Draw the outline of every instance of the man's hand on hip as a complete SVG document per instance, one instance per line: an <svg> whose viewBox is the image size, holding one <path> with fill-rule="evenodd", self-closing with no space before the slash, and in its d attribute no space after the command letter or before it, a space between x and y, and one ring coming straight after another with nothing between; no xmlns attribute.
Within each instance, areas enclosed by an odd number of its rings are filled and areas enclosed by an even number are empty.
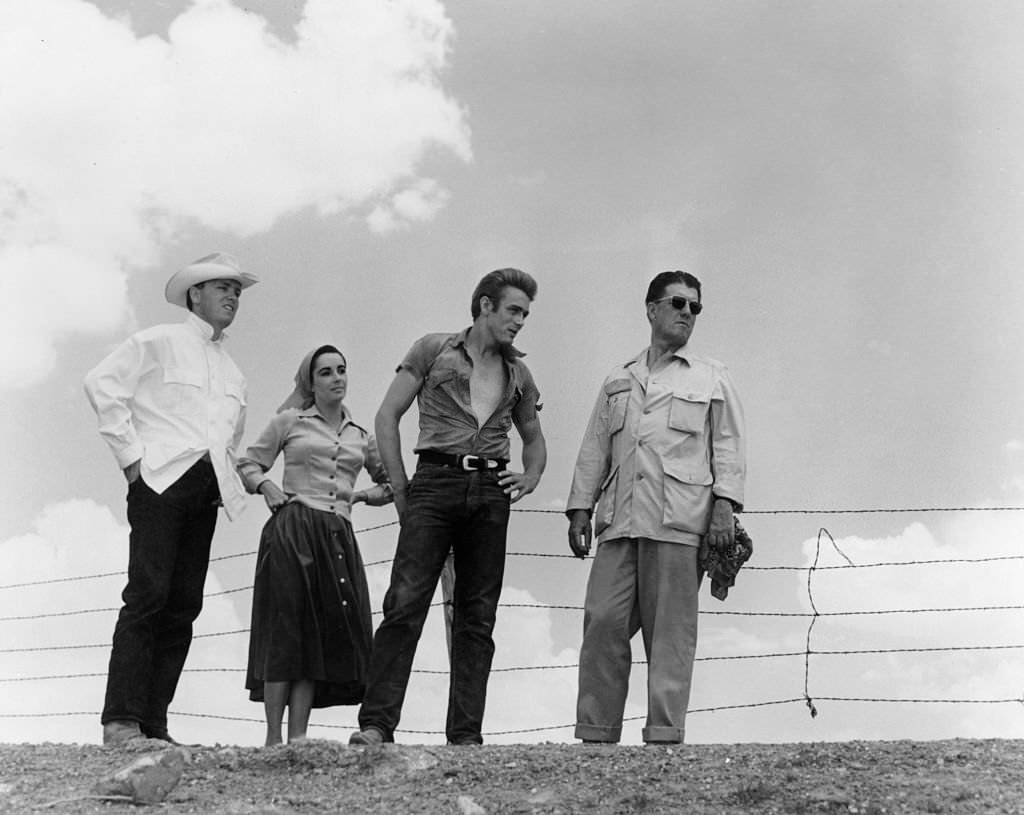
<svg viewBox="0 0 1024 815"><path fill-rule="evenodd" d="M539 481L539 477L528 473L520 473L507 469L499 472L499 484L510 498L510 502L514 503L534 491Z"/></svg>
<svg viewBox="0 0 1024 815"><path fill-rule="evenodd" d="M128 483L131 484L140 477L141 465L141 459L140 459L130 464L123 469L123 472Z"/></svg>

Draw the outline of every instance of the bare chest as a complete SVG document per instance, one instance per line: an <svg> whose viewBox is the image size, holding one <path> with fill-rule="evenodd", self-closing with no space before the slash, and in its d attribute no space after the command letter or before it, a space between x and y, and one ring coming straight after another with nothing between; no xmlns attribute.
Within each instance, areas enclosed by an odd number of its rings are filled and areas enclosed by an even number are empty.
<svg viewBox="0 0 1024 815"><path fill-rule="evenodd" d="M470 379L470 392L472 409L481 427L492 416L499 405L505 390L506 382L506 375L504 366L500 360L485 362L474 358L474 364Z"/></svg>

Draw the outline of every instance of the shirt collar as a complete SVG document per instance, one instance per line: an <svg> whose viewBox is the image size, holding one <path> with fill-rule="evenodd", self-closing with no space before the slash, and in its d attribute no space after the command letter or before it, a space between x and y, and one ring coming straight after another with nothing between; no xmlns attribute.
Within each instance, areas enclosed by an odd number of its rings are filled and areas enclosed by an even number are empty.
<svg viewBox="0 0 1024 815"><path fill-rule="evenodd" d="M674 357L690 365L697 355L693 348L688 343L672 352ZM647 346L641 352L624 363L624 367L629 369L633 366L638 366L646 367L647 356L650 346Z"/></svg>
<svg viewBox="0 0 1024 815"><path fill-rule="evenodd" d="M299 416L308 417L316 417L326 422L326 420L319 411L315 403L310 406L299 411ZM367 431L360 425L353 420L347 408L343 405L342 423L340 427L344 428L347 424L351 424L366 433Z"/></svg>
<svg viewBox="0 0 1024 815"><path fill-rule="evenodd" d="M506 361L511 362L519 358L526 357L525 353L516 348L512 345L500 346L500 350ZM452 341L453 347L464 346L470 330L471 326L457 333Z"/></svg>
<svg viewBox="0 0 1024 815"><path fill-rule="evenodd" d="M219 339L215 340L213 338L214 328L204 320L197 316L190 309L184 322L199 334L205 340L211 342L221 342L227 337L227 333L222 331Z"/></svg>

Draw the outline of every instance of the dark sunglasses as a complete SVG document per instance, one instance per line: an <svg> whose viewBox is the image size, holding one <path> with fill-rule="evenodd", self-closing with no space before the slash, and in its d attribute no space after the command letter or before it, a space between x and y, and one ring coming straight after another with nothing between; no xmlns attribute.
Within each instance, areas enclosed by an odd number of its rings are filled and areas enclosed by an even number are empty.
<svg viewBox="0 0 1024 815"><path fill-rule="evenodd" d="M682 296L678 296L664 297L651 302L658 303L665 301L670 301L673 308L680 311L685 311L688 307L691 314L695 316L701 313L702 309L702 305L699 301L690 300Z"/></svg>

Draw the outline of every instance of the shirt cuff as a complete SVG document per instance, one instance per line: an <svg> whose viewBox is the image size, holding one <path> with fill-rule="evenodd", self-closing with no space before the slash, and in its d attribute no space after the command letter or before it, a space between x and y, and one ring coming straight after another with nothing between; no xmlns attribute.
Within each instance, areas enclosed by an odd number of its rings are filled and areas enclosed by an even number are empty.
<svg viewBox="0 0 1024 815"><path fill-rule="evenodd" d="M143 450L141 446L133 444L119 451L115 451L115 458L120 468L123 470L130 465L142 459L143 455Z"/></svg>
<svg viewBox="0 0 1024 815"><path fill-rule="evenodd" d="M743 508L743 504L730 497L717 494L714 496L715 500L724 500L728 501L731 505L734 512L742 512Z"/></svg>

